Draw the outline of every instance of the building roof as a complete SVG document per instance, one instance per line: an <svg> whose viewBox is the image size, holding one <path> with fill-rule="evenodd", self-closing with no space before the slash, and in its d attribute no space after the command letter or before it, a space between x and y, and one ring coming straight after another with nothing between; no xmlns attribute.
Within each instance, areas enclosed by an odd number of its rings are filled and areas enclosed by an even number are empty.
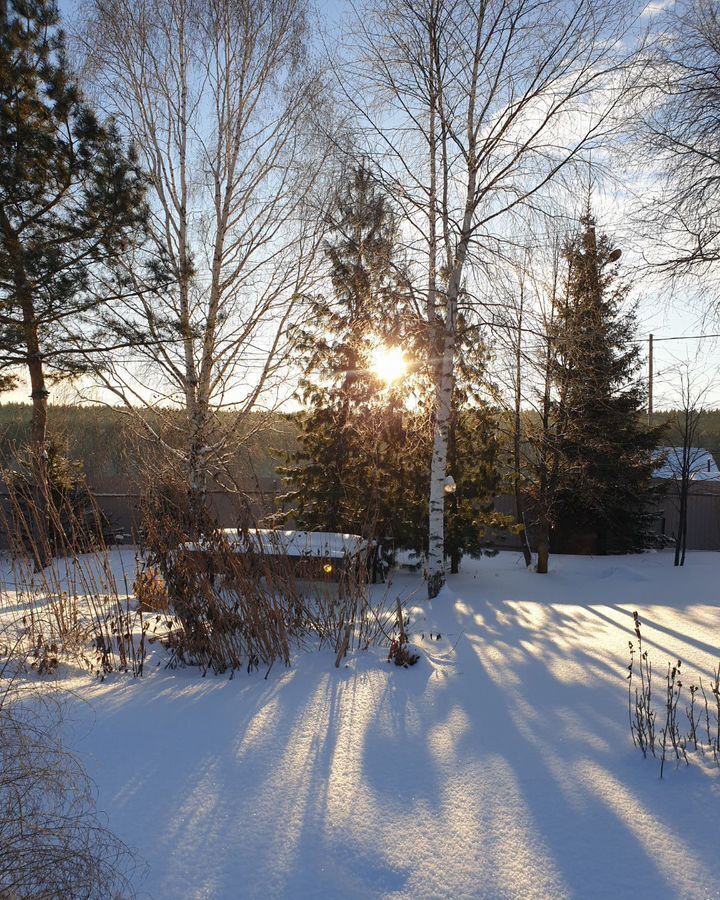
<svg viewBox="0 0 720 900"><path fill-rule="evenodd" d="M690 479L696 481L720 481L720 470L711 453L706 449L692 446L688 451L688 456L690 468ZM676 479L681 477L683 456L683 447L663 447L656 450L655 455L658 460L658 464L653 477L668 479Z"/></svg>

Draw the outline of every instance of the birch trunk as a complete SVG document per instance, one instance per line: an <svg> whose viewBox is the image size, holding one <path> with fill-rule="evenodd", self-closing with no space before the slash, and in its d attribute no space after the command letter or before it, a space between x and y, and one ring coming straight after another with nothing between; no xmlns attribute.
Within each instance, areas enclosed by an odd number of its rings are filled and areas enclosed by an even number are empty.
<svg viewBox="0 0 720 900"><path fill-rule="evenodd" d="M466 148L463 192L464 198L462 223L453 248L450 224L449 123L442 75L444 68L434 16L430 30L432 71L436 80L431 108L433 127L431 149L435 146L434 115L439 117L442 185L441 215L447 271L449 275L445 297L440 364L436 382L434 430L429 507L428 594L430 600L437 596L445 583L444 506L450 420L455 382L455 356L457 337L457 312L463 277L478 206L477 186L478 170L478 135L475 109L481 58L481 27L476 28L474 53L469 81L465 125ZM432 159L432 173L436 175L436 161Z"/></svg>
<svg viewBox="0 0 720 900"><path fill-rule="evenodd" d="M525 563L528 568L532 565L532 555L526 528L521 486L521 448L522 426L521 408L522 392L522 337L524 305L524 291L521 284L518 318L515 370L514 426L513 437L514 491L517 524L522 526L520 533L521 545Z"/></svg>
<svg viewBox="0 0 720 900"><path fill-rule="evenodd" d="M471 169L463 227L447 292L444 326L442 330L442 350L438 377L436 382L433 450L431 464L431 477L429 507L428 599L436 598L445 583L444 507L450 420L455 379L456 326L458 298L472 230L473 207L471 202L475 189L474 170Z"/></svg>
<svg viewBox="0 0 720 900"><path fill-rule="evenodd" d="M435 598L443 587L445 580L444 518L445 488L448 447L448 438L454 380L453 376L455 341L454 330L446 327L443 333L443 348L439 378L436 386L434 438L431 467L431 477L429 507L428 592L429 599Z"/></svg>

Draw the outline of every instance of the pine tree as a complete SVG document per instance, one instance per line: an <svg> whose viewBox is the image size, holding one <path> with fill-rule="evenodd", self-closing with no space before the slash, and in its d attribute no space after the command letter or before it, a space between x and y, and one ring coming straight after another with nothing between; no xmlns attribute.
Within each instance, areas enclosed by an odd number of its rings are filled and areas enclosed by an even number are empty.
<svg viewBox="0 0 720 900"><path fill-rule="evenodd" d="M126 153L119 134L112 124L102 124L83 100L69 70L56 5L48 0L0 0L0 318L0 388L9 386L18 368L26 368L31 388L30 456L35 496L33 504L33 543L38 549L37 565L45 565L52 556L50 458L47 443L48 386L58 379L80 375L102 342L97 311L123 288L118 263L128 255L145 222L144 183L133 154Z"/></svg>
<svg viewBox="0 0 720 900"><path fill-rule="evenodd" d="M18 367L28 370L32 396L31 445L41 455L46 441L48 386L56 379L83 373L97 341L92 314L121 290L116 263L129 252L145 220L143 180L133 153L126 151L114 125L101 123L83 99L69 69L56 4L47 0L0 0L0 279L0 378L6 383Z"/></svg>
<svg viewBox="0 0 720 900"><path fill-rule="evenodd" d="M637 375L641 364L639 344L635 343L636 321L634 310L623 311L629 289L619 281L616 262L620 255L606 235L597 236L594 220L589 211L581 220L581 232L566 245L567 289L564 301L559 304L553 337L557 351L554 364L555 384L562 384L563 409L559 412L566 425L560 440L565 473L559 495L553 542L555 549L591 549L600 553L637 551L643 547L650 522L650 483L653 470L652 450L658 442L660 430L643 424L645 389Z"/></svg>

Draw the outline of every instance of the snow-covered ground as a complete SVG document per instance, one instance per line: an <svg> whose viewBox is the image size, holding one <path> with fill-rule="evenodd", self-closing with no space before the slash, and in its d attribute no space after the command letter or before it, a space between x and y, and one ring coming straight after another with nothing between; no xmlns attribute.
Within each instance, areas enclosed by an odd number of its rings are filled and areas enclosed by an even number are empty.
<svg viewBox="0 0 720 900"><path fill-rule="evenodd" d="M707 681L720 656L720 553L690 553L683 569L673 568L669 553L599 558L554 557L547 577L526 571L518 554L505 551L493 559L469 560L432 605L419 602L425 588L417 575L397 575L391 590L404 598L416 590L410 634L422 657L410 670L389 666L380 650L357 654L338 670L331 651L299 655L291 669L202 678L196 670L151 669L141 680L117 674L101 684L87 676L69 677L67 744L77 751L99 788L99 803L114 830L149 864L142 892L159 900L199 898L481 897L494 898L720 898L720 770L706 760L668 769L660 782L657 760L644 760L631 741L628 722L626 670L633 609L639 610L645 643L657 673L656 693L659 704L666 661L682 658L686 685L699 673Z"/></svg>

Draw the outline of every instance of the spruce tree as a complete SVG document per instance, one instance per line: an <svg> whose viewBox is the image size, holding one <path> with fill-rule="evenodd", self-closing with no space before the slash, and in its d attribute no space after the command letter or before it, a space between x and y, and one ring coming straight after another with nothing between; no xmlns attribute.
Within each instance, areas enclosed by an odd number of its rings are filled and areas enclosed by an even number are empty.
<svg viewBox="0 0 720 900"><path fill-rule="evenodd" d="M0 303L0 381L6 385L16 369L25 368L29 376L33 409L30 432L33 451L42 456L46 439L48 387L55 379L82 374L99 340L97 310L123 289L117 264L131 249L145 219L144 183L133 153L126 150L115 126L102 123L84 101L69 68L56 5L48 0L0 0Z"/></svg>
<svg viewBox="0 0 720 900"><path fill-rule="evenodd" d="M458 573L461 558L465 554L477 555L493 553L486 533L492 528L505 528L510 519L493 512L494 496L499 489L500 477L497 467L497 423L495 414L484 396L488 354L482 335L461 321L459 328L460 340L456 381L453 396L448 439L448 470L455 482L455 490L445 501L445 549L450 562L450 573Z"/></svg>
<svg viewBox="0 0 720 900"><path fill-rule="evenodd" d="M566 245L567 292L559 307L555 324L555 383L564 385L561 415L566 424L560 439L565 474L559 494L553 542L555 549L593 550L600 553L637 551L644 546L650 522L650 486L653 469L652 451L657 444L661 429L649 427L644 423L645 387L638 376L641 363L639 343L634 342L637 322L633 308L626 312L628 288L619 280L616 262L620 255L606 235L597 236L595 222L589 211L581 220L581 231Z"/></svg>
<svg viewBox="0 0 720 900"><path fill-rule="evenodd" d="M298 526L312 529L384 533L391 527L389 520L393 450L404 443L407 419L395 387L385 387L371 369L372 352L377 345L402 346L412 354L411 318L403 290L404 276L395 256L396 217L387 197L377 188L370 172L362 165L352 173L351 180L338 199L325 248L333 295L314 298L307 324L297 334L297 347L306 364L306 376L301 383L301 398L307 410L300 418L300 450L281 471L294 488L289 495Z"/></svg>

